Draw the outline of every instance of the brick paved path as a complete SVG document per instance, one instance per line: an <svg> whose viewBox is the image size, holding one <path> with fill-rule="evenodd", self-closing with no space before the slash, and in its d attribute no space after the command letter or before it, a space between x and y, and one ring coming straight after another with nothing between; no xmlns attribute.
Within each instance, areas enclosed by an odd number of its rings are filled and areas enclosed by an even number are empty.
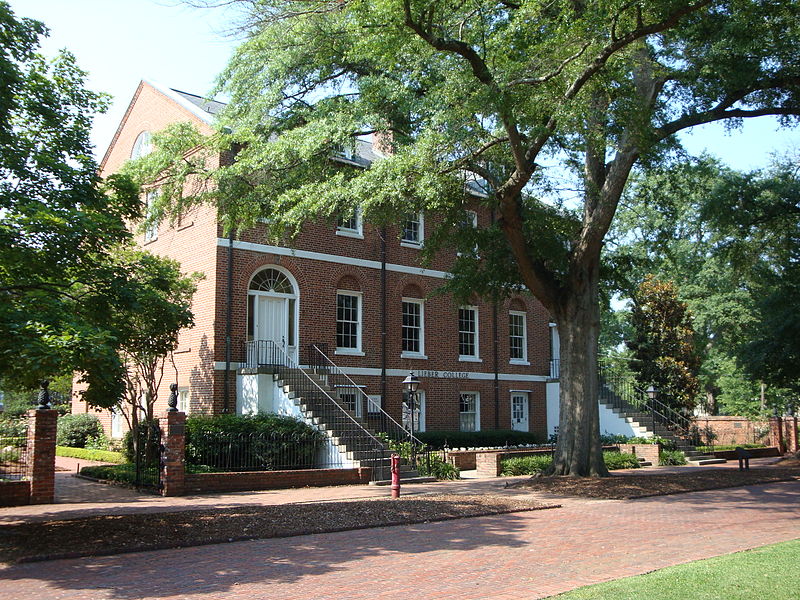
<svg viewBox="0 0 800 600"><path fill-rule="evenodd" d="M18 565L0 571L0 600L177 598L184 599L241 598L290 600L301 599L371 600L380 598L513 600L540 598L587 584L640 573L675 564L800 537L798 513L800 482L781 483L628 501L571 500L560 509L415 525L121 555Z"/></svg>

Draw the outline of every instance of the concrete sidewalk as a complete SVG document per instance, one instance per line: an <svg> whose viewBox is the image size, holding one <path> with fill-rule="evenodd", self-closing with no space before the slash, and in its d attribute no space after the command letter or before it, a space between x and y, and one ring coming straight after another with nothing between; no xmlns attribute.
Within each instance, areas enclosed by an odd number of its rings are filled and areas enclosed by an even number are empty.
<svg viewBox="0 0 800 600"><path fill-rule="evenodd" d="M800 481L787 482L624 501L600 500L570 500L559 509L483 517L451 521L275 539L260 540L94 558L73 559L18 565L0 571L0 600L188 599L245 598L360 600L391 598L480 600L485 599L515 600L541 598L584 585L781 541L800 538ZM216 501L273 502L353 496L354 487L224 496ZM493 479L427 485L427 490L463 488L473 493L481 490L505 493ZM358 494L386 493L386 489L362 487Z"/></svg>

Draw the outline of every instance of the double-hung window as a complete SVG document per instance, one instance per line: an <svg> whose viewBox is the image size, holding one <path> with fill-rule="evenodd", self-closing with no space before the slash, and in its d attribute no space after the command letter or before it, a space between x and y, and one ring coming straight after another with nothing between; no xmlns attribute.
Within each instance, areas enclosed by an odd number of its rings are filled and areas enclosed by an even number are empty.
<svg viewBox="0 0 800 600"><path fill-rule="evenodd" d="M402 226L401 241L401 245L409 247L420 247L424 239L424 221L422 212L419 212L408 215Z"/></svg>
<svg viewBox="0 0 800 600"><path fill-rule="evenodd" d="M527 364L527 338L526 315L524 312L516 311L510 311L509 316L509 340L510 362L518 364Z"/></svg>
<svg viewBox="0 0 800 600"><path fill-rule="evenodd" d="M480 404L480 397L478 392L461 392L459 400L459 422L461 431L480 431L480 420L479 416Z"/></svg>
<svg viewBox="0 0 800 600"><path fill-rule="evenodd" d="M338 218L336 234L339 235L349 237L363 238L363 228L362 213L360 207L356 207L348 214Z"/></svg>
<svg viewBox="0 0 800 600"><path fill-rule="evenodd" d="M361 353L362 310L361 305L361 294L347 291L337 291L336 331L336 353Z"/></svg>
<svg viewBox="0 0 800 600"><path fill-rule="evenodd" d="M158 190L150 190L146 196L146 211L145 218L148 219L145 227L144 236L144 242L146 243L154 241L158 238L158 228L159 224L157 220L152 220L152 216L155 209L155 203L158 196Z"/></svg>
<svg viewBox="0 0 800 600"><path fill-rule="evenodd" d="M402 298L402 356L424 358L424 305L422 300L407 298Z"/></svg>
<svg viewBox="0 0 800 600"><path fill-rule="evenodd" d="M479 360L478 323L478 309L473 306L459 307L458 316L459 354L459 360L474 361Z"/></svg>

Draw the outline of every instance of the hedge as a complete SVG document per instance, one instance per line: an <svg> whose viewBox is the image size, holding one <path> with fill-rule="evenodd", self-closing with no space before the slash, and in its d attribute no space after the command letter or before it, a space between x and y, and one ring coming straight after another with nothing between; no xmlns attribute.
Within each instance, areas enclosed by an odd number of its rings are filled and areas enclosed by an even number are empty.
<svg viewBox="0 0 800 600"><path fill-rule="evenodd" d="M520 457L504 459L501 462L501 475L507 476L522 475L532 475L536 473L544 472L548 468L552 462L552 455L536 455L534 456ZM638 468L640 465L637 457L632 454L612 451L604 451L603 454L605 465L610 470L633 468Z"/></svg>
<svg viewBox="0 0 800 600"><path fill-rule="evenodd" d="M448 431L433 431L421 432L414 434L433 450L443 450L446 444L449 448L465 448L498 447L512 446L530 444L542 444L545 440L541 434L509 430L488 430L476 432Z"/></svg>
<svg viewBox="0 0 800 600"><path fill-rule="evenodd" d="M56 456L69 457L86 460L102 462L117 463L117 464L125 462L125 458L121 453L117 452L102 450L92 450L81 448L77 448L62 446L56 446Z"/></svg>

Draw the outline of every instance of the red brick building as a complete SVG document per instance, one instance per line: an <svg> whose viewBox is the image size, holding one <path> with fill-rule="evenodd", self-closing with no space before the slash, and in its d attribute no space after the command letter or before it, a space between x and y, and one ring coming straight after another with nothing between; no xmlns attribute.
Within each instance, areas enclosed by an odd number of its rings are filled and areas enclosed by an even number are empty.
<svg viewBox="0 0 800 600"><path fill-rule="evenodd" d="M163 223L139 237L144 249L179 260L185 272L204 272L194 299L195 328L182 332L175 356L180 407L190 413L250 412L270 409L246 390L252 383L242 368L255 341L271 340L302 366L307 361L312 343L326 349L328 356L365 390L372 401L400 421L403 395L402 381L412 370L421 380L421 406L417 427L424 430L522 429L546 435L546 382L550 380L551 330L547 312L532 296L520 294L497 305L477 300L463 307L447 296L431 294L442 284L455 257L455 252L441 252L432 265L422 268L419 257L426 233L436 215L413 214L400 226L380 229L362 221L357 213L335 226L308 222L291 247L271 245L261 227L232 239L225 237L214 208L204 206L182 217L176 227ZM193 95L141 83L100 166L104 176L114 172L128 159L147 150L150 134L176 121L190 121L206 132L221 105ZM337 157L341 162L360 169L379 157L368 140L361 140L354 155ZM167 376L158 395L157 413L164 409L174 375ZM489 223L490 215L477 209L470 217L478 227ZM353 407L358 416L371 410L371 405ZM105 414L105 424L111 430L111 417ZM86 410L76 401L75 411Z"/></svg>

